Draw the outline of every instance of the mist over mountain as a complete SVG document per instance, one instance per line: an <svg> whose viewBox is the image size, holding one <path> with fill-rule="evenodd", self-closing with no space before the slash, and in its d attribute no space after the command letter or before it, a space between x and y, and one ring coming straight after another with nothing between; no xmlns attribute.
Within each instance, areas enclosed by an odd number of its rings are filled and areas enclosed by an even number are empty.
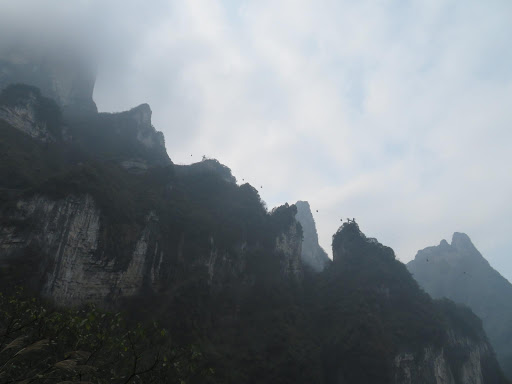
<svg viewBox="0 0 512 384"><path fill-rule="evenodd" d="M512 284L497 272L479 252L466 234L455 232L450 245L446 240L442 240L438 246L428 247L418 252L415 258L406 265L409 270L425 291L435 298L448 298L458 303L466 304L477 315L482 319L483 326L496 353L499 362L508 376L512 378Z"/></svg>
<svg viewBox="0 0 512 384"><path fill-rule="evenodd" d="M146 103L121 113L98 113L91 105L90 84L73 81L71 88L57 86L68 83L66 70L50 76L52 87L45 90L22 69L14 84L4 85L0 97L0 288L8 294L17 285L65 310L91 303L106 309L123 310L132 321L165 324L166 343L194 347L193 354L202 356L211 369L205 377L199 369L186 378L192 383L394 383L458 383L501 384L506 382L479 320L471 311L448 300L434 300L422 291L392 249L363 234L355 221L345 222L332 237L333 259L331 263L319 246L314 222L308 203L284 204L268 211L257 189L248 183L238 184L229 167L209 157L190 165L176 165L166 151L163 134L152 125L152 110ZM20 341L14 338L0 341L0 372L12 360L11 347ZM71 356L62 344L51 352L60 359L48 365L53 367ZM92 380L93 368L75 373L72 380ZM97 337L86 327L81 330L83 338ZM11 63L6 63L1 73L12 73ZM168 378L152 376L155 382L170 382ZM12 327L1 318L0 329ZM72 67L81 79L81 67ZM128 382L142 381L133 374ZM90 319L74 322L89 325ZM77 365L77 359L63 366ZM109 381L108 370L102 380Z"/></svg>

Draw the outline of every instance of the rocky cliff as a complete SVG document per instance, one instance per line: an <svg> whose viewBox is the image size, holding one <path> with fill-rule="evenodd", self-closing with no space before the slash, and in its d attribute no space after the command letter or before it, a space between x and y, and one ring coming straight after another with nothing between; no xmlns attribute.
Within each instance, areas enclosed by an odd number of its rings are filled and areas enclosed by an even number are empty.
<svg viewBox="0 0 512 384"><path fill-rule="evenodd" d="M60 125L61 113L55 102L42 96L38 88L24 85L10 85L3 90L0 94L0 119L4 121L12 127L37 140L45 142L51 142L62 138L62 130Z"/></svg>
<svg viewBox="0 0 512 384"><path fill-rule="evenodd" d="M322 318L321 326L328 335L333 335L325 347L328 381L334 383L357 382L428 383L486 383L505 382L478 318L467 309L459 307L448 301L434 301L420 289L403 264L396 260L393 251L376 240L365 236L354 221L343 225L333 237L333 264L325 273L326 284L329 288L321 294L332 296L318 299L325 309L330 308L330 316L345 319L343 324L333 325L328 323L328 317Z"/></svg>
<svg viewBox="0 0 512 384"><path fill-rule="evenodd" d="M297 213L296 218L303 228L303 236L301 257L304 264L309 266L318 272L322 271L331 261L325 251L320 246L318 242L318 236L314 219L308 201L297 201L295 205L297 206Z"/></svg>
<svg viewBox="0 0 512 384"><path fill-rule="evenodd" d="M494 269L489 264L472 243L469 237L462 233L454 233L450 245L446 240L442 240L438 246L428 247L418 252L414 260L407 264L408 269L421 286L434 298L440 298L445 297L468 306L482 319L483 326L497 354L497 358L508 376L512 378L512 285Z"/></svg>
<svg viewBox="0 0 512 384"><path fill-rule="evenodd" d="M333 261L319 274L303 266L302 252L303 226L297 222L297 206L285 204L268 212L256 189L249 184L237 185L229 169L212 159L190 166L175 166L166 154L162 135L151 125L151 111L147 104L119 114L54 114L55 104L47 103L31 87L18 86L2 93L0 127L0 285L4 290L22 284L62 305L77 305L90 301L127 310L134 318L159 319L178 340L200 345L216 371L218 382L327 383L377 382L382 383L505 383L476 317L451 303L436 303L420 290L402 263L396 261L392 250L365 236L354 222L344 224L333 237Z"/></svg>

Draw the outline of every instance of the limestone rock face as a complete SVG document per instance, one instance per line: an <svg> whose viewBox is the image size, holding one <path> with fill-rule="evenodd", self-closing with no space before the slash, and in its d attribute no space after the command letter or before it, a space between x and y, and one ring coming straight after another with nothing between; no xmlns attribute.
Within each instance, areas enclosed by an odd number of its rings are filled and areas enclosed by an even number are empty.
<svg viewBox="0 0 512 384"><path fill-rule="evenodd" d="M34 279L41 282L37 287L44 295L62 304L75 305L86 302L111 303L120 298L133 296L146 289L156 292L165 285L180 284L181 276L176 276L168 265L185 265L189 270L204 271L204 276L212 290L223 289L222 285L227 279L236 280L243 284L251 284L247 271L247 244L243 242L227 251L217 248L214 237L210 235L209 246L202 254L192 256L184 253L184 249L189 249L184 236L178 244L164 245L165 240L162 235L160 219L155 212L148 212L144 226L138 231L127 256L127 262L122 264L106 251L104 244L106 222L93 198L86 195L69 195L61 199L53 199L39 195L17 202L15 207L3 213L4 219L0 226L0 266L9 264L17 258L27 260L26 253L32 250L39 256L32 267ZM275 257L279 258L282 276L296 280L302 278L301 241L298 223L294 221L289 228L275 239Z"/></svg>
<svg viewBox="0 0 512 384"><path fill-rule="evenodd" d="M138 141L148 149L165 148L165 143L163 133L156 130L152 125L151 120L152 112L148 104L143 104L130 110L126 113L136 122L136 137Z"/></svg>
<svg viewBox="0 0 512 384"><path fill-rule="evenodd" d="M133 295L141 289L146 276L149 276L148 286L155 287L158 283L159 270L162 257L155 239L155 232L158 219L154 213L148 214L145 227L138 237L127 267L121 270L113 260L98 253L100 241L102 224L100 212L91 196L69 196L61 200L53 200L40 196L18 202L15 213L9 218L13 222L31 222L31 230L20 230L18 226L2 225L0 240L0 260L5 261L15 257L29 245L36 248L44 257L41 264L32 267L45 272L41 276L43 294L62 304L78 304L89 301L98 302L113 300L120 297Z"/></svg>
<svg viewBox="0 0 512 384"><path fill-rule="evenodd" d="M21 85L16 85L4 89L0 94L0 119L5 121L14 128L37 140L44 142L52 142L62 137L62 128L60 125L60 112L56 105L52 105L52 101L41 96L40 92L37 88Z"/></svg>
<svg viewBox="0 0 512 384"><path fill-rule="evenodd" d="M476 342L466 337L460 337L456 336L452 333L449 338L449 343L443 348L428 347L423 350L421 354L406 353L402 353L394 357L394 384L401 384L425 383L446 384L455 384L459 382L475 384L485 384L484 375L485 368L482 363L493 358L492 352L489 348L488 344ZM450 361L451 357L455 352L464 357L463 361L458 363L459 367L458 371L453 371L457 365Z"/></svg>
<svg viewBox="0 0 512 384"><path fill-rule="evenodd" d="M303 229L302 251L301 255L303 263L309 266L318 272L322 271L331 261L325 251L320 246L318 242L318 236L314 219L308 201L299 201L295 204L297 207L297 213L296 218L300 223Z"/></svg>
<svg viewBox="0 0 512 384"><path fill-rule="evenodd" d="M276 238L276 243L275 247L276 251L282 258L281 260L282 270L285 276L290 276L297 279L302 278L302 262L301 258L302 240L298 228L299 223L293 222L287 230Z"/></svg>
<svg viewBox="0 0 512 384"><path fill-rule="evenodd" d="M13 127L19 130L35 139L45 142L54 141L55 138L48 130L45 123L39 122L36 116L34 105L35 101L35 97L31 97L27 99L25 104L13 107L0 106L0 119L3 119Z"/></svg>
<svg viewBox="0 0 512 384"><path fill-rule="evenodd" d="M483 326L495 351L500 364L507 375L512 379L512 285L494 269L480 253L465 233L453 233L451 245L443 239L438 246L428 247L418 252L414 259L408 263L407 267L422 288L434 298L441 298L445 297L468 306L482 319Z"/></svg>

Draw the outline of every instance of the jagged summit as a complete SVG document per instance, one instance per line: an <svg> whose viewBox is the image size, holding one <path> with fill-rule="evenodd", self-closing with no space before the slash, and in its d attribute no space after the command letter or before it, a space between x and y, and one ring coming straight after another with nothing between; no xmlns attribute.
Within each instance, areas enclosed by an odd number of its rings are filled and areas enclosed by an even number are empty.
<svg viewBox="0 0 512 384"><path fill-rule="evenodd" d="M367 238L360 229L358 224L354 221L349 221L342 224L333 236L332 246L333 248L333 261L336 262L361 257L369 257L369 255L378 254L390 260L394 260L395 256L394 251L389 247L383 245L374 238Z"/></svg>
<svg viewBox="0 0 512 384"><path fill-rule="evenodd" d="M452 237L452 241L451 246L462 252L464 252L472 254L477 253L481 256L480 254L469 238L469 236L464 233L455 232Z"/></svg>
<svg viewBox="0 0 512 384"><path fill-rule="evenodd" d="M127 113L131 115L138 125L142 127L151 127L152 124L151 119L152 115L152 111L148 103L144 103L131 109Z"/></svg>
<svg viewBox="0 0 512 384"><path fill-rule="evenodd" d="M345 223L333 237L334 263L322 273L310 273L302 268L302 227L296 220L298 208L287 204L268 212L256 189L248 184L238 185L229 168L210 158L189 166L174 166L166 152L162 134L151 125L151 108L146 103L122 113L97 113L87 108L90 88L79 86L75 93L66 92L72 85L53 94L60 110L73 105L89 113L64 113L62 125L47 122L34 110L32 121L38 127L66 129L66 140L44 141L16 125L17 118L0 120L0 286L11 287L22 283L62 305L79 305L89 301L116 306L125 303L132 315L162 322L177 341L199 346L198 352L207 354L218 376L214 382L311 383L460 383L502 384L492 351L483 335L478 319L451 304L438 305L420 289L403 264L394 259L394 251L362 233L355 221ZM326 257L320 247L309 204L304 202L309 234L320 261ZM0 103L17 116L31 116L31 104L14 107ZM66 70L51 84L66 85ZM6 74L0 62L0 76Z"/></svg>
<svg viewBox="0 0 512 384"><path fill-rule="evenodd" d="M444 263L452 266L453 267L460 264L460 259L473 260L473 263L476 263L474 267L482 265L487 267L488 263L483 257L473 244L471 240L467 234L458 232L455 232L452 237L451 243L449 243L444 239L440 242L438 246L431 246L417 252L417 254L415 258L416 262L423 263L429 262L430 263Z"/></svg>
<svg viewBox="0 0 512 384"><path fill-rule="evenodd" d="M482 319L484 328L497 354L498 359L508 376L512 378L512 285L494 269L475 247L467 234L455 232L450 245L444 240L437 246L428 247L418 252L413 260L408 263L407 267L424 290L435 298L445 297L468 306Z"/></svg>
<svg viewBox="0 0 512 384"><path fill-rule="evenodd" d="M296 204L297 209L296 220L301 223L303 230L303 234L302 251L301 255L303 263L309 266L318 272L323 270L331 261L326 253L318 243L318 236L315 223L309 203L306 201L297 201Z"/></svg>

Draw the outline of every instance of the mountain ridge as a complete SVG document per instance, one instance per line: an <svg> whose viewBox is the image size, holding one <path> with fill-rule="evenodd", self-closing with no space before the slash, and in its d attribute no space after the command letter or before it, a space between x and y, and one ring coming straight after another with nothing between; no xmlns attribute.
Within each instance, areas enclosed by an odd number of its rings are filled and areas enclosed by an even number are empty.
<svg viewBox="0 0 512 384"><path fill-rule="evenodd" d="M152 308L146 320L157 318L167 326L178 341L199 343L217 371L217 382L327 383L372 382L407 384L415 381L438 383L437 374L445 382L505 383L477 319L451 303L438 304L422 293L402 263L396 261L393 250L364 235L355 222L343 224L333 237L333 261L320 274L302 266L303 228L297 220L297 206L285 204L268 212L255 188L248 184L237 185L229 168L211 159L188 167L174 165L162 146L161 137L150 123L150 107L145 105L119 114L66 115L51 128L64 133L61 140L47 143L0 119L0 147L6 161L0 168L0 281L5 289L21 283L64 305L80 305L91 301L109 307L123 307L134 316L140 316L141 308ZM144 161L145 167L125 167L126 161Z"/></svg>
<svg viewBox="0 0 512 384"><path fill-rule="evenodd" d="M409 270L424 289L435 298L445 297L468 306L482 319L483 325L496 352L498 359L508 376L512 377L512 315L512 285L492 267L476 248L466 234L455 232L451 244L444 240L437 246L428 247L418 252L415 258L406 265Z"/></svg>

